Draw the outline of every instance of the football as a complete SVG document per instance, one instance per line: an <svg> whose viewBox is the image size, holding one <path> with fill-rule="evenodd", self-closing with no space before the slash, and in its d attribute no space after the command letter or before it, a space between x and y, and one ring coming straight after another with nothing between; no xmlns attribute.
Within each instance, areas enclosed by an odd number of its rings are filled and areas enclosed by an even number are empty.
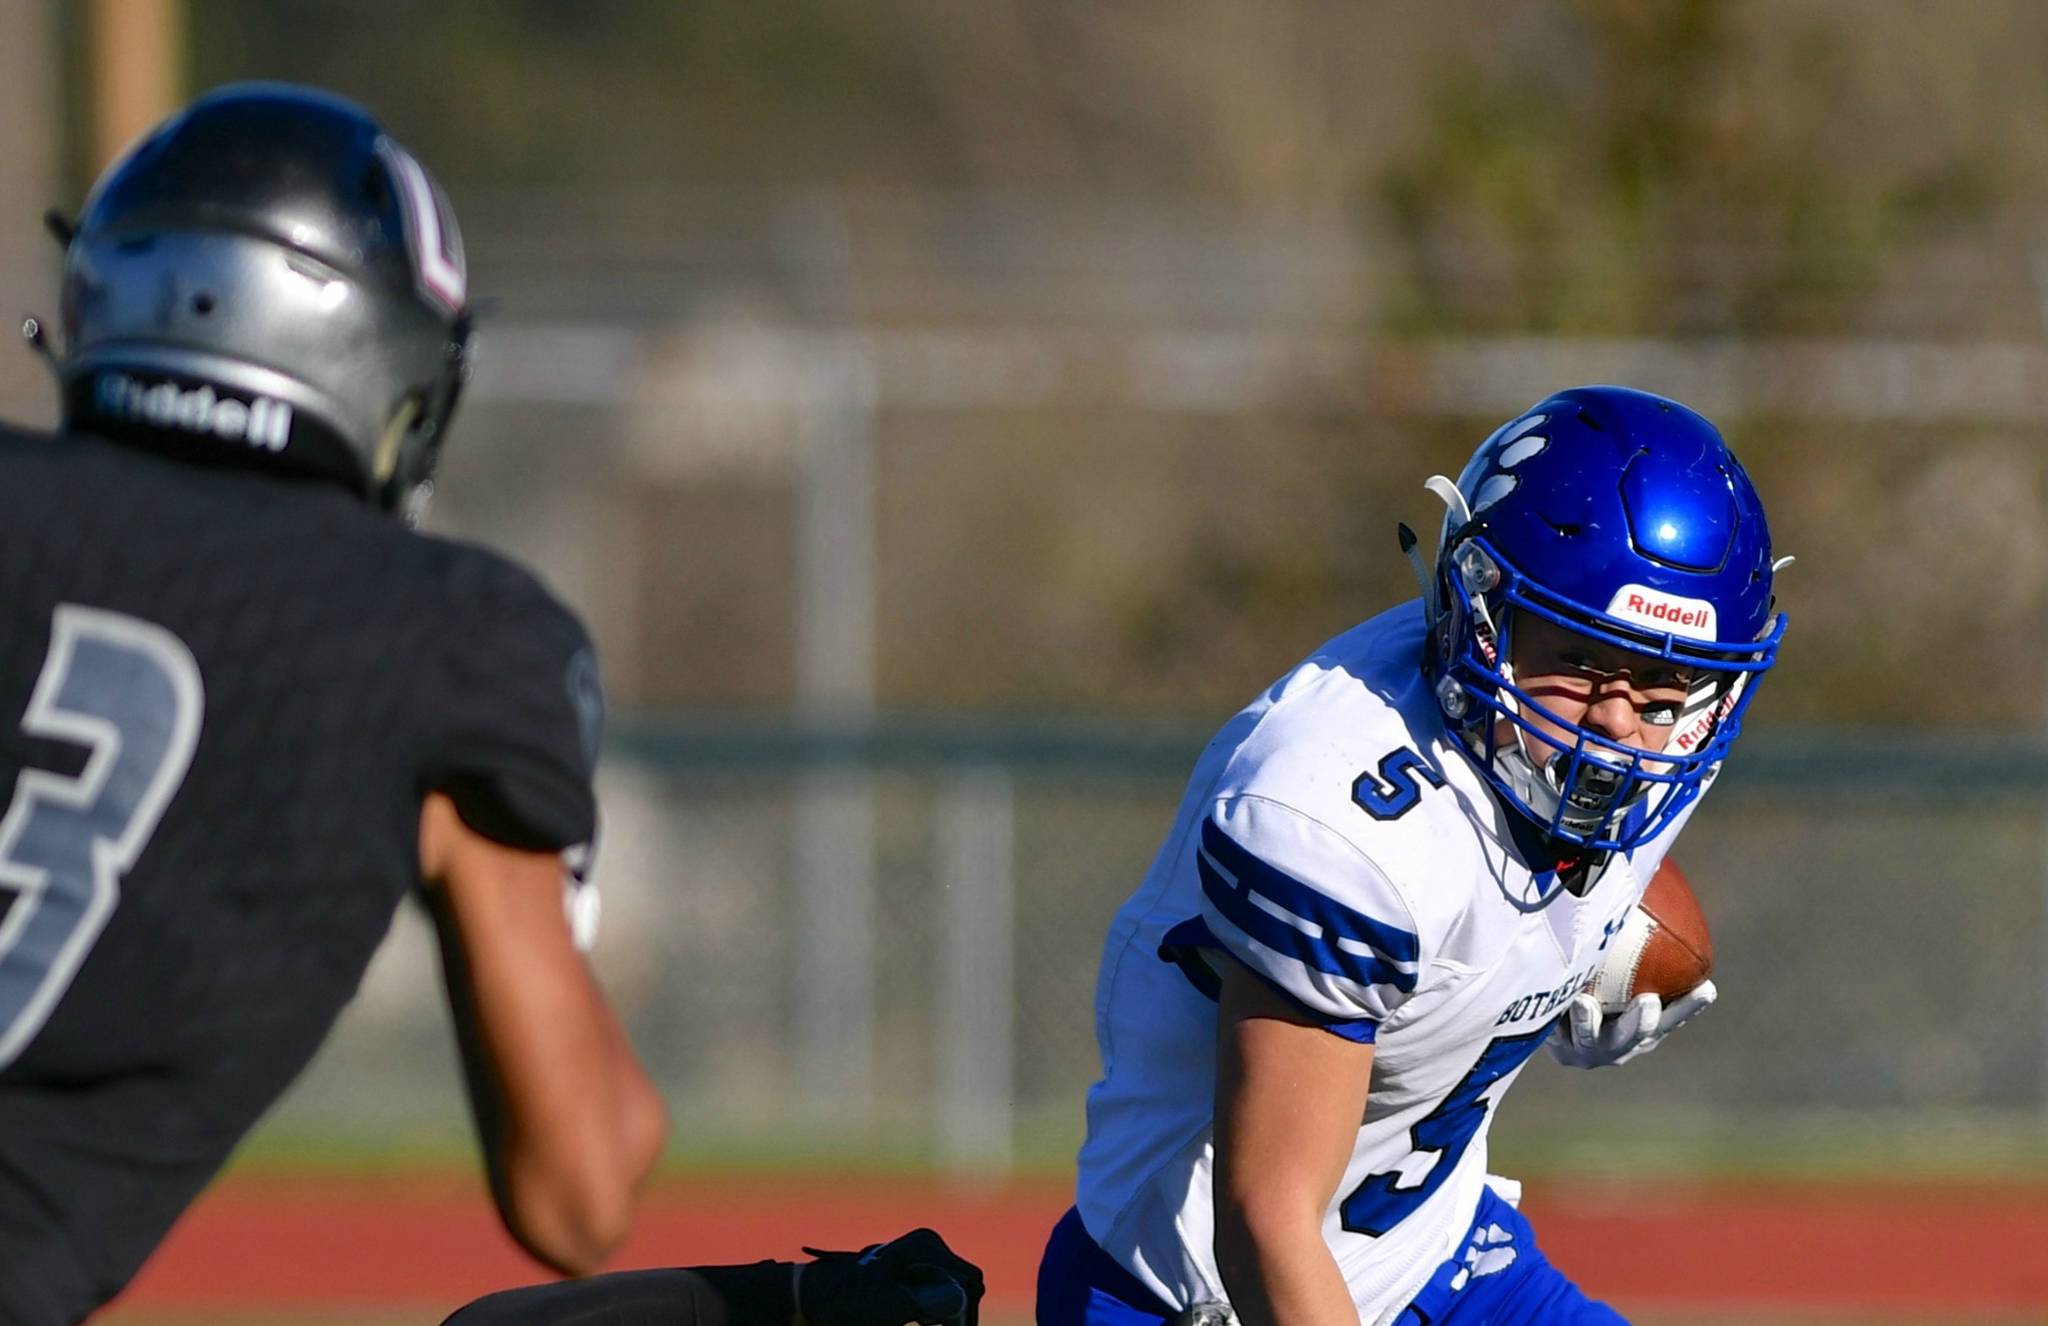
<svg viewBox="0 0 2048 1326"><path fill-rule="evenodd" d="M1638 994L1653 993L1667 1001L1694 988L1711 974L1713 959L1712 941L1703 913L1682 871L1667 857L1652 878L1641 900L1628 914L1620 930L1609 941L1602 965L1585 989L1599 999L1604 1014L1621 1012Z"/></svg>

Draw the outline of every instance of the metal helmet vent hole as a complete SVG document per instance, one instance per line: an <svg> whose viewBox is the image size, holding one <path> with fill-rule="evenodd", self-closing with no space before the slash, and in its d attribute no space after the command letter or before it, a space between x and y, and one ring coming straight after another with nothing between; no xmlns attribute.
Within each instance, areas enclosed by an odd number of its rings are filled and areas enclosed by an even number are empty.
<svg viewBox="0 0 2048 1326"><path fill-rule="evenodd" d="M209 316L215 311L216 301L210 293L202 293L195 296L192 301L192 308L195 314L201 317Z"/></svg>

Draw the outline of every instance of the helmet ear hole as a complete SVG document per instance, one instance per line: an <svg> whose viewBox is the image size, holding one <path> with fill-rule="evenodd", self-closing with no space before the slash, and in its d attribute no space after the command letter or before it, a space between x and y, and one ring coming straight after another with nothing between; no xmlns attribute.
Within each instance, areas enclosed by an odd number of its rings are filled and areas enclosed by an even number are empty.
<svg viewBox="0 0 2048 1326"><path fill-rule="evenodd" d="M204 317L210 316L214 312L216 305L213 295L202 292L194 297L192 301L192 309L197 316Z"/></svg>

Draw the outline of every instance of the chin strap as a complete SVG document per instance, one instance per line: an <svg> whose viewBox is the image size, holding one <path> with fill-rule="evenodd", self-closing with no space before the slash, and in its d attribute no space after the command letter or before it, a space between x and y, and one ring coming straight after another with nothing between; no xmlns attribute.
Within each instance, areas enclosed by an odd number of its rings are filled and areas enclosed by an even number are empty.
<svg viewBox="0 0 2048 1326"><path fill-rule="evenodd" d="M1547 820L1554 818L1568 796L1560 766L1568 767L1569 755L1555 749L1548 761L1539 761L1528 747L1532 735L1522 722L1512 722L1512 745L1504 750L1495 745L1491 719L1482 705L1477 718L1485 734L1470 734L1468 741L1482 741L1491 752L1495 768L1508 780L1524 803ZM1515 671L1485 598L1485 590L1470 583L1476 578L1499 573L1477 549L1469 546L1462 550L1473 561L1457 560L1449 574L1464 576L1475 620L1472 624L1476 642L1491 655L1490 663L1512 687ZM1403 524L1396 526L1400 545L1421 585L1427 622L1434 629L1441 606L1438 579L1425 569L1413 531ZM1441 474L1430 476L1423 487L1443 502L1455 528L1462 528L1473 521L1469 504L1454 482ZM1510 715L1520 718L1520 704L1510 688L1497 696ZM1600 812L1592 828L1600 829L1614 809L1610 804ZM1593 770L1605 770L1605 764L1594 759ZM1584 785L1589 773L1582 771L1580 781Z"/></svg>
<svg viewBox="0 0 2048 1326"><path fill-rule="evenodd" d="M1483 551L1468 539L1459 541L1454 549L1448 544L1439 550L1439 570L1444 574L1458 577L1471 603L1475 638L1488 657L1488 662L1501 667L1506 676L1503 642L1503 633L1493 619L1485 596L1500 582L1500 570ZM1445 503L1451 524L1447 525L1448 530L1465 531L1473 522L1472 511L1463 494L1452 481L1442 475L1432 475L1423 487ZM1448 554L1454 564L1446 571L1441 566L1441 559ZM1432 601L1440 609L1449 607L1432 595Z"/></svg>

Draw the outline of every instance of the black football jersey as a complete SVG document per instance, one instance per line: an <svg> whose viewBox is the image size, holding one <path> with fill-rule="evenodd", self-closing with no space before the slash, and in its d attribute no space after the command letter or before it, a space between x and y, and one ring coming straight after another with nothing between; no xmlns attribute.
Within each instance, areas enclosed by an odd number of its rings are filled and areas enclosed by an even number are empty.
<svg viewBox="0 0 2048 1326"><path fill-rule="evenodd" d="M0 1218L0 1320L23 1326L75 1322L121 1288L254 1122L305 1065L354 991L398 904L416 885L422 797L445 789L468 825L497 840L535 850L570 849L593 836L591 773L601 709L591 645L579 622L522 568L479 548L416 534L336 486L178 460L92 437L0 432L0 799Z"/></svg>

